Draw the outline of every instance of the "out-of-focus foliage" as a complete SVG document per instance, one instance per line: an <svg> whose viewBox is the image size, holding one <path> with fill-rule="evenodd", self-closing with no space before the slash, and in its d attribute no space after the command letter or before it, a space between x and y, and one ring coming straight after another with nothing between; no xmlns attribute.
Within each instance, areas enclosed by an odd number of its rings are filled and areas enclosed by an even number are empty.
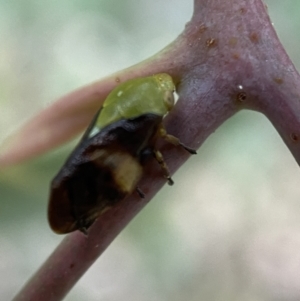
<svg viewBox="0 0 300 301"><path fill-rule="evenodd" d="M300 220L300 170L270 123L261 115L251 112L241 112L221 127L174 177L175 186L164 188L113 243L105 253L80 281L65 300L200 300L300 300L299 272ZM0 142L25 121L58 97L75 88L144 59L158 51L174 39L182 30L192 13L192 1L156 1L112 0L24 1L20 0L10 1L0 0L0 128ZM51 232L47 224L46 213L49 182L63 162L74 142L31 162L0 171L0 276L0 300L9 300L52 251L62 238ZM267 5L276 30L296 66L300 69L299 21L300 1L268 0Z"/></svg>

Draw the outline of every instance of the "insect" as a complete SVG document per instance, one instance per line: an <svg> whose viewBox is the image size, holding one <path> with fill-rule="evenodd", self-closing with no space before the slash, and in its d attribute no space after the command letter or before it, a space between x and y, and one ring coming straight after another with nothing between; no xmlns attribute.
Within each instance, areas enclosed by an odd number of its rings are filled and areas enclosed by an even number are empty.
<svg viewBox="0 0 300 301"><path fill-rule="evenodd" d="M179 139L167 133L162 123L163 117L174 107L174 94L175 88L172 78L168 74L162 73L147 77L133 79L120 84L110 93L99 110L77 146L52 182L48 211L48 217L51 228L57 233L62 234L78 230L85 232L101 214L129 195L135 190L143 197L143 194L137 185L143 173L143 167L151 155L158 161L169 184L173 184L166 164L161 153L155 147L156 140L160 137L175 145L179 145L192 154L196 152L182 144Z"/></svg>

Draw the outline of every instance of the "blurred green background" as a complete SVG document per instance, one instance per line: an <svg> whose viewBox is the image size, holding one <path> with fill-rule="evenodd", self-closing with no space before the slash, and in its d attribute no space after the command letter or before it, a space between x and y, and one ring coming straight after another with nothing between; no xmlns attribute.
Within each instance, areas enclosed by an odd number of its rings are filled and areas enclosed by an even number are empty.
<svg viewBox="0 0 300 301"><path fill-rule="evenodd" d="M300 173L299 168L269 121L260 114L244 111L232 118L210 137L199 151L174 177L176 186L164 188L121 234L79 282L65 300L73 301L120 300L179 300L244 300L300 300ZM100 0L66 0L62 1L18 0L0 0L0 142L27 120L60 96L76 88L144 59L158 51L174 39L181 32L192 13L192 1ZM27 163L2 170L0 176L0 300L9 300L42 263L63 238L51 232L47 223L46 214L49 182L61 165L74 144L73 142ZM296 66L300 71L300 37L300 2L296 0L268 0L267 3L272 20L280 38Z"/></svg>

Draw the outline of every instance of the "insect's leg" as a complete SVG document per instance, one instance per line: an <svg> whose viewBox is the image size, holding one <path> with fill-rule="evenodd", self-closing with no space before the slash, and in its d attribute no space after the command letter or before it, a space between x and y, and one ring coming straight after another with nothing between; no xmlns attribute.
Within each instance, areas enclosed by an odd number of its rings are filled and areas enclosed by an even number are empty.
<svg viewBox="0 0 300 301"><path fill-rule="evenodd" d="M169 185L173 185L174 183L170 175L168 168L160 151L154 149L153 152L155 158L160 165L164 174L164 175L167 179Z"/></svg>
<svg viewBox="0 0 300 301"><path fill-rule="evenodd" d="M191 154L197 154L196 150L193 149L188 147L181 142L178 138L172 135L168 134L163 126L161 126L159 130L159 134L163 139L172 144L176 146L180 146L182 147Z"/></svg>
<svg viewBox="0 0 300 301"><path fill-rule="evenodd" d="M88 235L87 228L84 227L77 229L87 237Z"/></svg>
<svg viewBox="0 0 300 301"><path fill-rule="evenodd" d="M86 225L85 221L81 219L79 219L76 224L77 224L77 226L78 230L82 233L87 237L88 235L88 231L87 233L88 227Z"/></svg>
<svg viewBox="0 0 300 301"><path fill-rule="evenodd" d="M140 197L140 198L144 199L145 197L145 195L143 191L138 187L136 187L136 191Z"/></svg>

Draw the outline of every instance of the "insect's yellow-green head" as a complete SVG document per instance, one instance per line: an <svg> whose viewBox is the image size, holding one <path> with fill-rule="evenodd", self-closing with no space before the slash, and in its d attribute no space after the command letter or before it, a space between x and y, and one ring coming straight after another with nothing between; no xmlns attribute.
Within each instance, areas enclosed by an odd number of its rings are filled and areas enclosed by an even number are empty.
<svg viewBox="0 0 300 301"><path fill-rule="evenodd" d="M171 77L171 76L165 73L160 73L149 77L137 78L122 83L112 90L104 102L102 109L89 136L93 136L106 126L122 119L132 119L147 114L155 114L163 117L166 114L174 107L174 98L175 86Z"/></svg>

